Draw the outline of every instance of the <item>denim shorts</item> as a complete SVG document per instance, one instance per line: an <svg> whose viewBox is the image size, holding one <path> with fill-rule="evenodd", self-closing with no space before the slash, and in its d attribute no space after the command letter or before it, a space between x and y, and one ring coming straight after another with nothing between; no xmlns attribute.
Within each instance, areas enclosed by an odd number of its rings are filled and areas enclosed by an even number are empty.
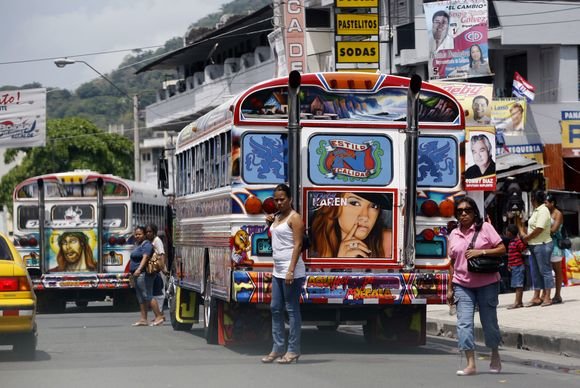
<svg viewBox="0 0 580 388"><path fill-rule="evenodd" d="M520 266L511 267L511 287L514 288L523 288L524 284L525 274L525 266L523 265L518 265Z"/></svg>

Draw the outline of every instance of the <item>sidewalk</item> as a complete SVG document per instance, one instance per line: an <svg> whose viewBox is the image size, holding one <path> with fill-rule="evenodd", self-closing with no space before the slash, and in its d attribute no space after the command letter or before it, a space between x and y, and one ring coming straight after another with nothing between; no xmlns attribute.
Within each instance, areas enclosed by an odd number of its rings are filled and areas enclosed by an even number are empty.
<svg viewBox="0 0 580 388"><path fill-rule="evenodd" d="M563 303L544 307L520 308L508 311L507 307L513 303L515 297L515 293L499 294L498 319L504 342L503 346L534 351L566 355L574 357L580 357L580 286L563 287L561 292ZM445 305L427 305L427 334L456 338L456 316L449 316L449 307ZM476 340L478 344L483 344L483 333L479 320L479 316L476 312L475 318L476 332ZM533 291L524 291L524 304L531 299Z"/></svg>

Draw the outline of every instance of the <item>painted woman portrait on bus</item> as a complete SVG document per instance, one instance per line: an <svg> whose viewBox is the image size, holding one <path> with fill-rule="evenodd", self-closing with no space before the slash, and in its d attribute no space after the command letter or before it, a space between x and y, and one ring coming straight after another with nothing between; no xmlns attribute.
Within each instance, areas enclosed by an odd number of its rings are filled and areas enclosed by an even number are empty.
<svg viewBox="0 0 580 388"><path fill-rule="evenodd" d="M97 268L97 264L93 257L93 251L89 243L89 237L82 232L64 232L58 236L58 252L56 257L57 267L51 269L51 272L81 272L96 271Z"/></svg>
<svg viewBox="0 0 580 388"><path fill-rule="evenodd" d="M387 194L366 192L343 192L341 193L326 193L326 199L316 199L320 206L314 203L314 210L310 225L311 233L313 237L310 252L310 257L332 257L343 258L348 257L371 258L378 258L391 257L392 233L391 228L386 227L388 217L384 214L392 209L391 201Z"/></svg>

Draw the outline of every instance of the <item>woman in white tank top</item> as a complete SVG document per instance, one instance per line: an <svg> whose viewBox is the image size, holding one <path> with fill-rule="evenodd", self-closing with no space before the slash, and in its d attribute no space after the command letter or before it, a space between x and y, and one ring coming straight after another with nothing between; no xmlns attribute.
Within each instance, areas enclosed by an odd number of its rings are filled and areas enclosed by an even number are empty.
<svg viewBox="0 0 580 388"><path fill-rule="evenodd" d="M272 280L271 304L273 345L272 350L268 355L262 358L262 363L271 363L276 360L281 364L288 364L299 361L300 353L301 323L300 304L300 297L305 279L305 266L301 256L305 228L300 214L293 210L290 190L287 185L281 184L274 189L274 198L278 211L275 215L267 215L266 220L270 226L274 266ZM284 314L285 310L288 314L289 320L289 333L287 349L285 349L285 324Z"/></svg>

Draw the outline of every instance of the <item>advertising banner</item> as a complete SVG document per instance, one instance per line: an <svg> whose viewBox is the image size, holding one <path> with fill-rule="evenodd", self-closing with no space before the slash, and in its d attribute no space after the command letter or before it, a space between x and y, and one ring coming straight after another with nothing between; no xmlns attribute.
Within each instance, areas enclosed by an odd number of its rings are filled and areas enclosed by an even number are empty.
<svg viewBox="0 0 580 388"><path fill-rule="evenodd" d="M465 78L487 76L492 74L488 59L488 0L451 0L423 4L424 8L429 46L429 58L428 67L430 79L455 78Z"/></svg>
<svg viewBox="0 0 580 388"><path fill-rule="evenodd" d="M508 98L504 99L497 99L492 102L492 123L496 128L498 134L502 134L508 136L520 136L525 134L525 127L527 103L525 99L519 99Z"/></svg>
<svg viewBox="0 0 580 388"><path fill-rule="evenodd" d="M374 8L379 7L379 0L335 0L335 7L338 8L362 8L369 7Z"/></svg>
<svg viewBox="0 0 580 388"><path fill-rule="evenodd" d="M486 127L466 127L466 159L465 182L465 189L468 191L495 191L496 187L495 140L495 131L493 127L490 126Z"/></svg>
<svg viewBox="0 0 580 388"><path fill-rule="evenodd" d="M46 89L22 89L22 90L0 91L0 147L11 147L16 148L23 147L44 146L46 139Z"/></svg>
<svg viewBox="0 0 580 388"><path fill-rule="evenodd" d="M493 84L484 84L457 82L433 82L438 86L444 89L453 95L463 107L466 119L466 126L479 126L491 124Z"/></svg>
<svg viewBox="0 0 580 388"><path fill-rule="evenodd" d="M378 14L336 14L336 35L377 35L379 32L379 23Z"/></svg>
<svg viewBox="0 0 580 388"><path fill-rule="evenodd" d="M312 242L309 251L309 258L332 258L338 261L353 262L366 262L393 257L393 192L364 191L355 189L352 191L309 191L307 198L308 224L312 238Z"/></svg>
<svg viewBox="0 0 580 388"><path fill-rule="evenodd" d="M580 157L580 120L561 120L562 135L562 139L563 157Z"/></svg>
<svg viewBox="0 0 580 388"><path fill-rule="evenodd" d="M345 42L341 41L336 43L336 51L337 55L336 60L337 63L377 63L379 60L379 41L363 41L351 42L353 41Z"/></svg>
<svg viewBox="0 0 580 388"><path fill-rule="evenodd" d="M281 4L284 8L284 35L286 60L288 68L288 75L293 69L303 73L307 71L306 60L306 48L304 28L305 28L305 13L304 0L287 0Z"/></svg>
<svg viewBox="0 0 580 388"><path fill-rule="evenodd" d="M544 162L543 157L543 153L544 149L543 144L525 144L521 145L504 145L503 147L496 150L496 155L499 155L507 153L522 155L523 156L538 163L543 164Z"/></svg>

